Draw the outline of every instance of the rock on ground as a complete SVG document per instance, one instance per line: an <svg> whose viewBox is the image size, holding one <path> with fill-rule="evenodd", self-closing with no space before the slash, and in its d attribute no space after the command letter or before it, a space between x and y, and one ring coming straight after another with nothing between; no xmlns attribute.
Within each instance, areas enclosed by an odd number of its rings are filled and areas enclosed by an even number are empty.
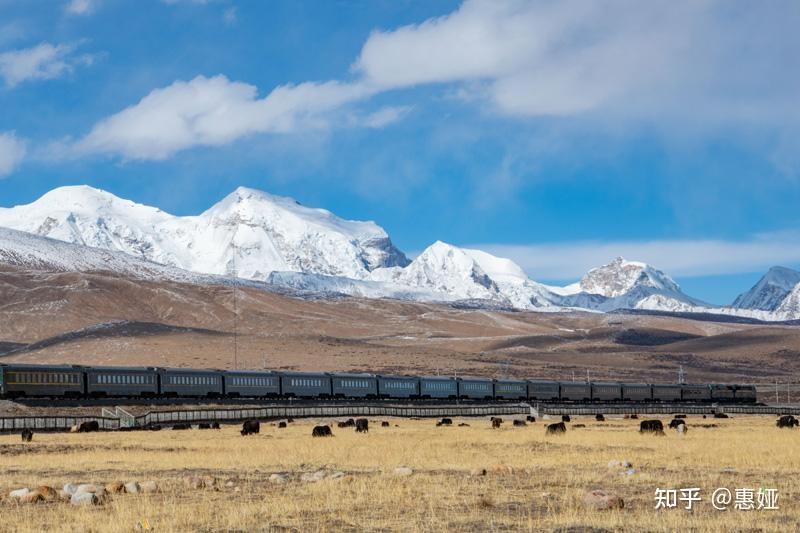
<svg viewBox="0 0 800 533"><path fill-rule="evenodd" d="M624 509L624 502L622 498L614 493L603 489L595 489L585 492L583 502L585 506L600 511L605 510Z"/></svg>

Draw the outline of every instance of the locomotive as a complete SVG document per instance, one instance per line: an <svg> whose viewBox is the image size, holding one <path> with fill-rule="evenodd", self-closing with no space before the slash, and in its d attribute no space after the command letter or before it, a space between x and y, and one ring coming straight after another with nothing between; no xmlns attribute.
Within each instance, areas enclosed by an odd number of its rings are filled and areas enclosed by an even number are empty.
<svg viewBox="0 0 800 533"><path fill-rule="evenodd" d="M376 399L400 399L524 401L586 403L640 402L645 403L730 403L754 404L757 400L755 385L742 384L667 384L509 379L340 373L280 372L274 371L60 365L0 364L0 397L101 398L105 397L153 398Z"/></svg>

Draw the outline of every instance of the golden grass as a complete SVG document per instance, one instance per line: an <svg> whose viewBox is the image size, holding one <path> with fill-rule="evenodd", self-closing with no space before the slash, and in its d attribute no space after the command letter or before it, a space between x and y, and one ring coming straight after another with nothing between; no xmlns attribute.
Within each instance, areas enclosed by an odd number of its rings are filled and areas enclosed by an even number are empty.
<svg viewBox="0 0 800 533"><path fill-rule="evenodd" d="M78 434L36 434L32 444L22 444L18 435L0 436L0 491L46 484L59 487L67 482L158 481L164 492L151 495L115 495L109 504L95 508L75 508L66 503L23 505L0 502L0 531L132 531L145 520L155 531L260 531L288 529L298 531L486 531L490 530L641 531L800 531L800 476L800 430L778 430L772 417L742 417L726 420L688 418L689 433L682 437L667 429L666 437L640 436L637 421L614 419L599 424L590 417L574 417L572 422L586 424L587 428L569 429L566 435L546 437L542 421L526 427L512 427L507 421L501 430L491 430L488 420L465 420L471 427L435 427L433 420L391 420L393 427L383 428L374 420L368 435L334 427L334 439L311 439L311 427L319 421L299 420L284 430L263 423L260 436L242 437L232 425L219 430ZM716 487L778 488L780 511L714 511L708 499ZM655 488L701 487L703 499L691 513L681 509L654 511ZM625 499L624 511L593 511L582 506L583 493L594 486L614 491ZM220 491L183 489L182 476L195 473L215 475L221 482ZM345 472L345 477L310 483L299 481L300 474L321 469ZM609 460L630 460L636 472L629 477L607 467ZM291 482L281 485L268 483L270 473L290 472ZM405 478L392 474L396 466L412 467L414 474ZM471 475L472 469L488 468L487 476ZM700 428L700 423L717 424L718 428Z"/></svg>

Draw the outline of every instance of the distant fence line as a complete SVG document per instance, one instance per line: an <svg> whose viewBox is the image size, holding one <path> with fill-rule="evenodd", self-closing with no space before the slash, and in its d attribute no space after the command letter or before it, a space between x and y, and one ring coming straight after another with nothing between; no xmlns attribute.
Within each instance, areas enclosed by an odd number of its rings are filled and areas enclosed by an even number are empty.
<svg viewBox="0 0 800 533"><path fill-rule="evenodd" d="M473 417L496 415L525 415L531 412L530 406L526 404L509 405L461 406L386 406L364 405L308 406L270 406L255 408L201 409L189 410L154 411L138 416L103 417L81 416L36 416L0 417L0 431L12 431L26 428L44 430L65 430L86 421L97 420L102 429L112 430L129 427L183 423L222 422L237 422L249 419L264 419L322 417L370 416L417 417L421 418L462 416Z"/></svg>
<svg viewBox="0 0 800 533"><path fill-rule="evenodd" d="M117 430L121 428L184 423L226 422L233 423L249 419L267 419L321 417L381 416L427 418L442 417L472 417L510 415L525 415L533 413L537 415L622 415L629 414L666 415L679 413L699 415L720 412L732 414L783 415L791 414L800 415L800 407L778 407L772 406L639 404L621 405L530 404L424 406L352 405L290 406L268 406L253 408L234 408L154 411L138 416L131 416L121 410L121 416L30 416L0 417L0 431L6 432L22 430L26 428L43 431L66 430L87 421L97 421L102 430Z"/></svg>

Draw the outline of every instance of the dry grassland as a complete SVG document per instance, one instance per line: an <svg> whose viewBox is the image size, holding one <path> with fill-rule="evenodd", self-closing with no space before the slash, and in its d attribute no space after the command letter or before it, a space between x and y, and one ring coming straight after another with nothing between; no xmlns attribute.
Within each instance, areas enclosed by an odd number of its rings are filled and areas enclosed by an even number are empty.
<svg viewBox="0 0 800 533"><path fill-rule="evenodd" d="M723 421L692 416L685 437L668 430L665 437L639 435L636 420L610 419L602 424L589 417L575 417L570 425L586 424L586 428L570 428L564 436L546 436L543 421L524 427L512 427L508 420L500 430L492 430L487 419L454 420L454 427L435 427L435 421L393 419L388 429L373 419L368 435L333 426L334 438L311 439L311 427L319 421L299 420L283 430L265 423L259 436L242 437L232 425L221 430L78 434L36 434L32 443L22 444L18 435L0 435L0 491L45 484L60 487L67 482L102 482L156 479L163 491L148 495L118 494L102 507L77 508L62 502L25 505L0 501L0 531L135 531L138 523L157 531L550 531L800 531L800 430L778 430L771 417L740 417ZM777 488L780 494L778 511L714 511L708 497L716 487ZM690 512L680 509L654 511L655 488L701 487L703 500ZM619 511L596 511L583 507L583 492L596 486L615 492L624 498L625 508ZM220 490L188 490L181 483L185 474L210 474L220 479ZM301 473L321 470L345 473L343 477L315 482L301 482ZM635 471L631 476L607 467L610 460L630 460ZM269 475L286 471L292 478L285 484L269 483ZM414 473L404 478L393 473L396 466L410 466ZM487 476L470 471L486 468ZM456 427L463 420L471 427Z"/></svg>

